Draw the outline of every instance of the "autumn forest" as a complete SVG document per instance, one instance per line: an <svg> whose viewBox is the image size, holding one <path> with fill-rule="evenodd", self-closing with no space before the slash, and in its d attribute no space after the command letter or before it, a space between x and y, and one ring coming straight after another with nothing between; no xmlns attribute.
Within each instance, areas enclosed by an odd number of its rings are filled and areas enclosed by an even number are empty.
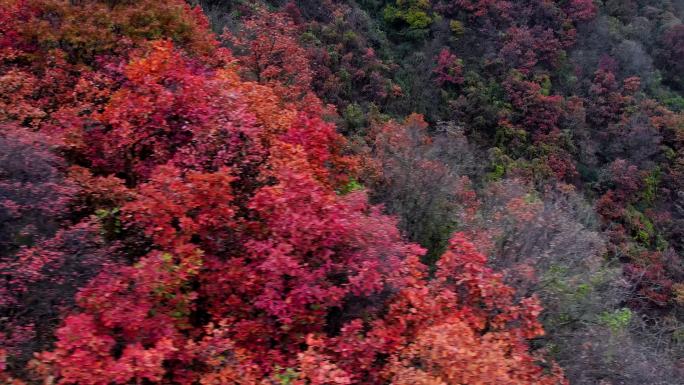
<svg viewBox="0 0 684 385"><path fill-rule="evenodd" d="M684 0L0 0L0 385L684 385Z"/></svg>

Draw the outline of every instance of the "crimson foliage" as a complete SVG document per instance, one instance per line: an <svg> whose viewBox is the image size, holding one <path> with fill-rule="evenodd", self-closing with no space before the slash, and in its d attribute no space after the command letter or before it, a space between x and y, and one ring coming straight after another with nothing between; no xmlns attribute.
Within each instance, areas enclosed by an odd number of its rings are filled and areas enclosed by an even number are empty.
<svg viewBox="0 0 684 385"><path fill-rule="evenodd" d="M220 46L201 15L180 1L111 2L23 1L11 1L3 13L1 64L11 76L4 83L20 91L17 98L3 98L3 118L18 127L3 129L3 145L24 157L34 154L39 161L2 180L3 214L23 222L64 212L64 222L40 230L46 238L3 257L0 271L10 284L9 295L2 294L15 326L44 322L34 308L26 323L24 310L36 302L38 293L53 298L57 292L76 300L49 308L50 316L63 316L52 345L40 344L27 372L22 373L16 351L0 350L0 380L20 384L17 374L32 382L87 385L141 383L214 384L262 384L274 382L304 384L463 383L566 384L560 369L529 349L528 340L544 334L538 319L541 308L535 298L518 299L464 236L457 233L438 262L435 278L419 260L425 250L403 240L394 220L369 203L364 191L345 192L358 160L345 152L346 142L325 119L328 109L309 93L307 64L299 60L290 22L278 15L271 20L248 20L243 34L226 34L236 50L236 56ZM24 140L35 135L50 142L73 166L67 176L57 172L50 150ZM53 323L42 324L40 330L48 334ZM15 241L12 226L3 237Z"/></svg>

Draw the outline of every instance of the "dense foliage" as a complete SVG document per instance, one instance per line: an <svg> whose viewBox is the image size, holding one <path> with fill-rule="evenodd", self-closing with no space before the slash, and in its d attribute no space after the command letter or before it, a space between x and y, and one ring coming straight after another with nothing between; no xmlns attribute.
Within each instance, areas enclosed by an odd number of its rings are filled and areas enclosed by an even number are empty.
<svg viewBox="0 0 684 385"><path fill-rule="evenodd" d="M356 1L0 0L0 382L12 384L204 384L398 384L676 384L684 380L684 189L683 5L675 1L360 0Z"/></svg>

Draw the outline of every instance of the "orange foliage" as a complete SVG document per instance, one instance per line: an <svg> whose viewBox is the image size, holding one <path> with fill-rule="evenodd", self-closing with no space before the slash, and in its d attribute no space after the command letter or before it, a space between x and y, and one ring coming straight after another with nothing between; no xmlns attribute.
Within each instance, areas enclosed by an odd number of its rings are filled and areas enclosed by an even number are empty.
<svg viewBox="0 0 684 385"><path fill-rule="evenodd" d="M203 16L180 1L101 1L17 0L1 13L0 65L9 70L0 80L0 119L38 128L38 133L55 139L71 164L69 178L76 186L74 212L86 215L102 208L109 215L121 207L120 225L126 233L116 243L126 258L111 261L77 294L77 308L70 310L57 330L54 347L37 355L32 365L35 375L50 383L92 385L137 383L218 384L265 384L285 377L293 384L455 384L459 383L564 384L562 373L554 366L544 371L541 358L530 352L526 341L543 334L537 318L541 309L533 297L516 301L512 290L486 264L486 260L461 233L454 236L432 279L419 261L425 250L403 240L394 220L369 203L363 190L340 195L334 190L355 172L356 159L345 154L345 141L324 118L325 108L311 93L307 62L300 62L290 23L282 15L268 21L251 20L246 27L256 35L232 37L234 44L258 57L254 62L240 52L238 63L216 43ZM415 114L406 123L425 130L427 124ZM258 81L243 80L254 70ZM12 90L18 98L5 97Z"/></svg>

